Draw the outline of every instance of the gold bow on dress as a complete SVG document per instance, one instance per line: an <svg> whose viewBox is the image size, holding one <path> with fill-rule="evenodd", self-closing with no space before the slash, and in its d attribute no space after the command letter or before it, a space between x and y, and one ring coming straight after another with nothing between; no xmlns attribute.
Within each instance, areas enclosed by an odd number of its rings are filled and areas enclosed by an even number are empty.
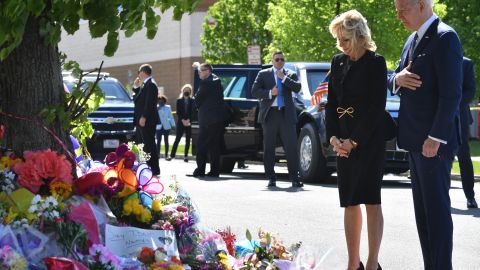
<svg viewBox="0 0 480 270"><path fill-rule="evenodd" d="M339 114L339 118L341 118L346 114L347 114L351 117L353 118L354 109L353 107L349 107L345 109L346 108L338 107L337 108L337 113Z"/></svg>

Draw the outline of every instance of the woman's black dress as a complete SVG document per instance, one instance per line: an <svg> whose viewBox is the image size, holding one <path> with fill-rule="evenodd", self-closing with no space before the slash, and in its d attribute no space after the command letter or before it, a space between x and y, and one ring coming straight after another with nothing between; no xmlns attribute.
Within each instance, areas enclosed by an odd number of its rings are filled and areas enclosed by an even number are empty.
<svg viewBox="0 0 480 270"><path fill-rule="evenodd" d="M380 190L384 171L385 159L385 135L384 124L387 82L387 72L385 60L382 56L368 50L358 61L351 61L348 56L343 53L335 56L332 61L329 85L328 101L326 111L327 140L334 136L340 139L351 139L359 144L357 148L353 149L348 158L338 157L337 162L338 184L341 208L361 204L381 204Z"/></svg>

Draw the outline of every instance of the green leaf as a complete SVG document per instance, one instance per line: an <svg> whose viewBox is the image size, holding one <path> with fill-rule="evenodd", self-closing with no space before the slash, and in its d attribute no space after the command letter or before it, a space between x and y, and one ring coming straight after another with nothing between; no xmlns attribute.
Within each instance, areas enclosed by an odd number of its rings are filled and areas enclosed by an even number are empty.
<svg viewBox="0 0 480 270"><path fill-rule="evenodd" d="M115 52L118 48L119 42L118 36L118 32L109 32L107 39L107 43L104 49L104 54L107 56L113 56Z"/></svg>
<svg viewBox="0 0 480 270"><path fill-rule="evenodd" d="M27 10L37 17L38 16L42 13L45 7L45 4L43 0L27 0Z"/></svg>
<svg viewBox="0 0 480 270"><path fill-rule="evenodd" d="M246 236L247 240L252 241L252 237L251 233L247 228L246 232Z"/></svg>

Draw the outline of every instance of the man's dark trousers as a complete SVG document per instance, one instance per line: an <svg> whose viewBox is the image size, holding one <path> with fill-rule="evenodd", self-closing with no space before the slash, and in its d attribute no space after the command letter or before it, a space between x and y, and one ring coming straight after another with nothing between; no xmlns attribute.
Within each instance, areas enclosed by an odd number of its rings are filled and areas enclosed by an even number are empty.
<svg viewBox="0 0 480 270"><path fill-rule="evenodd" d="M467 199L472 199L475 197L474 188L474 173L473 166L471 158L469 144L468 145L469 135L470 130L469 125L467 121L463 119L461 119L462 144L459 147L457 155L459 163L460 170L463 190Z"/></svg>
<svg viewBox="0 0 480 270"><path fill-rule="evenodd" d="M451 216L451 204L449 196L450 182L450 174L453 161L453 154L440 154L432 158L427 158L423 156L421 152L410 152L410 168L413 197L417 227L421 245L424 262L424 269L428 270L433 269L452 269L451 261L452 251L452 241L453 224ZM443 268L434 268L434 266L439 266Z"/></svg>
<svg viewBox="0 0 480 270"><path fill-rule="evenodd" d="M148 125L141 127L137 125L136 127L139 132L137 132L141 137L139 141L143 142L144 146L144 151L150 155L150 159L147 161L147 165L149 165L152 170L153 175L159 175L160 173L159 162L159 158L156 149L155 137L156 127L155 125Z"/></svg>
<svg viewBox="0 0 480 270"><path fill-rule="evenodd" d="M268 112L265 121L262 125L263 129L264 153L264 164L266 177L270 179L275 178L274 166L275 164L275 150L277 135L279 133L284 148L286 152L288 170L289 172L289 179L292 181L299 181L299 160L297 148L297 140L296 127L294 124L288 125L285 119L285 109L278 110L278 107L271 107Z"/></svg>
<svg viewBox="0 0 480 270"><path fill-rule="evenodd" d="M200 125L199 135L197 141L198 148L196 156L196 161L198 170L202 173L205 173L206 164L207 162L207 154L209 155L210 161L210 172L213 174L220 174L220 148L223 138L224 123L214 123L216 124L205 125L207 126Z"/></svg>

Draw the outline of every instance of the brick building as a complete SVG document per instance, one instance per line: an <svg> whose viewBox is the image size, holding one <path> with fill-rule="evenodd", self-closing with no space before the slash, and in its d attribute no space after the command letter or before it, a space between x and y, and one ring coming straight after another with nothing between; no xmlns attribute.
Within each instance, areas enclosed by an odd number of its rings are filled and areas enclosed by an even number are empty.
<svg viewBox="0 0 480 270"><path fill-rule="evenodd" d="M157 83L160 91L167 96L172 107L175 111L175 100L179 97L180 89L184 84L193 82L193 70L191 66L194 61L202 62L200 36L202 32L202 26L208 7L213 4L216 0L204 0L198 6L196 11L189 15L184 13L181 21L173 21L173 11L169 10L162 14L155 38L151 40L147 39L145 30L136 33L128 39L120 32L120 42L118 50L113 57L104 56L103 51L106 44L106 37L102 38L92 39L90 35L87 23L82 23L79 30L73 35L63 35L59 47L60 51L64 52L69 59L79 62L82 69L87 70L99 67L102 60L104 61L103 70L120 80L125 85L131 85L136 76L139 65L147 62L153 66L153 77Z"/></svg>

